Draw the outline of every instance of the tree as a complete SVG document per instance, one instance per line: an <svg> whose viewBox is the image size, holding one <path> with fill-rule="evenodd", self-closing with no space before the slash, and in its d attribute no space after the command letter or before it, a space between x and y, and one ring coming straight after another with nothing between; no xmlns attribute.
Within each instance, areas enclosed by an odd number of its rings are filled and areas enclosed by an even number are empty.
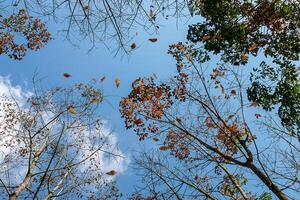
<svg viewBox="0 0 300 200"><path fill-rule="evenodd" d="M106 160L116 159L117 163L123 160L122 154L114 146L111 133L104 128L103 120L97 115L97 108L103 99L102 91L96 87L97 83L93 81L87 84L80 83L68 88L56 88L44 91L39 85L37 81L34 81L35 88L33 93L29 93L27 99L19 98L17 93L12 96L1 96L0 107L0 142L1 146L0 167L0 179L1 199L15 199L20 198L29 199L50 199L54 198L65 199L75 198L102 199L116 199L120 195L112 177L117 173L114 169L105 169Z"/></svg>
<svg viewBox="0 0 300 200"><path fill-rule="evenodd" d="M190 199L202 197L209 199L271 199L273 195L280 199L297 199L299 192L299 151L297 137L299 141L299 102L300 97L299 82L299 21L299 2L274 0L244 1L201 0L189 2L190 12L194 15L201 15L202 21L189 27L186 44L180 43L171 45L169 53L176 59L177 74L169 80L162 83L157 82L154 77L140 78L133 83L131 93L120 102L120 111L127 128L135 131L141 140L151 138L157 142L161 141L160 152L142 152L136 161L139 167L144 173L142 177L150 199ZM255 57L263 60L250 74L240 68ZM253 189L251 185L260 184L264 192ZM216 60L215 67L206 66L208 62ZM141 195L137 194L137 199L143 199ZM260 107L265 111L257 111ZM246 78L250 75L250 82ZM172 157L165 153L171 153Z"/></svg>
<svg viewBox="0 0 300 200"><path fill-rule="evenodd" d="M7 54L10 58L18 60L22 60L26 53L27 49L34 50L38 50L48 43L51 37L51 35L48 31L44 23L42 23L40 19L29 16L24 9L19 9L18 13L10 15L5 18L0 14L0 54Z"/></svg>
<svg viewBox="0 0 300 200"><path fill-rule="evenodd" d="M138 28L144 30L151 34L156 33L159 28L159 17L166 18L171 16L180 17L184 15L184 11L187 6L187 0L157 0L153 1L139 0L102 0L98 1L82 0L49 0L45 1L33 0L24 0L22 1L12 1L11 5L7 6L13 9L17 7L25 8L28 13L34 14L42 17L54 19L52 20L63 25L62 31L72 43L76 43L76 39L87 39L92 42L93 47L99 42L103 42L109 48L123 49L123 51L128 53L131 49L131 42Z"/></svg>
<svg viewBox="0 0 300 200"><path fill-rule="evenodd" d="M205 0L201 1L191 1L190 7L193 12L202 16L204 21L190 26L187 37L190 42L203 44L201 51L204 61L210 60L208 53L219 54L222 56L222 61L235 65L247 65L250 56L257 57L264 55L264 59L252 74L252 83L248 90L248 99L255 102L266 110L278 109L278 113L281 120L282 125L288 129L290 135L298 136L300 142L300 120L299 116L300 108L299 100L300 96L299 83L299 62L300 46L299 31L300 17L298 14L300 10L300 5L298 1L290 0L285 1L281 0L268 0L250 1L246 0L232 1Z"/></svg>
<svg viewBox="0 0 300 200"><path fill-rule="evenodd" d="M132 90L128 97L124 97L120 104L120 111L127 128L135 131L141 140L148 138L160 143L159 151L163 154L147 152L143 152L138 156L137 163L144 173L142 177L145 182L145 188L154 199L190 199L203 197L209 199L266 199L270 197L270 192L280 199L296 199L300 191L299 172L298 172L300 157L297 139L288 135L286 129L282 127L273 113L258 111L256 103L250 102L246 99L246 90L243 71L235 66L220 64L215 67L208 67L200 62L201 52L195 46L179 43L171 46L169 53L177 60L177 74L168 81L161 83L157 82L154 77L137 79L132 85ZM253 185L259 185L263 190L256 190Z"/></svg>

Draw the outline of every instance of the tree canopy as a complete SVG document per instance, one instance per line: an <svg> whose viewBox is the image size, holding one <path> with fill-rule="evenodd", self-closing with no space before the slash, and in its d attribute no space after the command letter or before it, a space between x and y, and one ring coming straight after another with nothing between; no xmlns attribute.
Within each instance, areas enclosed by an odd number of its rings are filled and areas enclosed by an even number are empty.
<svg viewBox="0 0 300 200"><path fill-rule="evenodd" d="M188 25L185 40L170 44L166 53L174 59L174 72L169 78L162 80L156 75L135 77L128 94L118 93L118 115L125 123L121 125L136 134L139 141L149 144L145 149L135 149L132 172L137 172L141 179L134 193L123 195L118 189L116 177L120 173L108 161L122 162L126 157L116 147L117 143L114 135L106 128L101 108L105 98L103 84L107 77L103 75L90 81L75 83L65 82L65 87L41 88L41 82L34 75L32 90L24 95L17 89L10 90L0 84L0 89L11 95L0 96L0 197L8 199L118 199L127 198L131 200L190 199L201 199L224 200L228 199L245 200L298 199L300 192L300 69L300 2L295 0L135 0L44 0L0 1L0 54L10 58L8 62L22 61L29 51L39 51L53 39L48 27L55 23L61 24L57 27L72 44L75 38L80 42L86 38L93 47L100 42L110 48L127 53L140 48L133 39L137 29L151 34L159 32L161 19L192 17L192 23ZM108 92L126 87L127 80L123 81L120 77L114 77ZM64 72L60 78L77 82L69 72ZM158 41L157 36L151 36L145 40L152 45Z"/></svg>
<svg viewBox="0 0 300 200"><path fill-rule="evenodd" d="M120 111L128 129L134 130L141 140L150 138L161 145L156 153L143 152L137 160L138 165L145 174L142 178L152 199L166 199L170 198L183 199L205 198L210 199L270 199L273 195L280 199L296 199L299 193L298 169L299 163L299 80L299 3L295 1L266 0L246 1L201 0L188 2L191 14L202 16L200 22L189 26L187 42L170 45L169 53L176 61L177 74L168 80L160 82L153 77L140 78L133 82L131 93L120 102ZM264 188L262 192L253 190L253 184L259 184ZM245 67L250 67L248 72L241 69ZM266 112L259 112L257 108L262 108Z"/></svg>
<svg viewBox="0 0 300 200"><path fill-rule="evenodd" d="M299 118L300 107L299 100L299 63L293 63L299 60L300 46L300 18L298 14L300 10L299 2L291 0L290 1L272 0L246 1L214 1L205 0L201 1L191 1L190 5L192 12L203 17L204 21L190 26L189 29L187 39L195 44L202 43L204 48L201 47L200 52L205 55L205 61L209 59L209 53L220 54L223 62L235 65L243 65L247 64L250 56L257 57L263 54L265 58L255 70L251 77L252 84L248 90L248 99L262 106L266 110L271 110L278 106L278 113L281 119L282 124L294 135L299 135L299 127L300 123Z"/></svg>
<svg viewBox="0 0 300 200"><path fill-rule="evenodd" d="M51 39L51 35L44 23L39 19L28 15L24 9L21 9L15 14L10 15L6 17L0 15L0 54L7 54L10 58L14 59L19 60L23 59L28 49L33 50L38 50L44 46Z"/></svg>

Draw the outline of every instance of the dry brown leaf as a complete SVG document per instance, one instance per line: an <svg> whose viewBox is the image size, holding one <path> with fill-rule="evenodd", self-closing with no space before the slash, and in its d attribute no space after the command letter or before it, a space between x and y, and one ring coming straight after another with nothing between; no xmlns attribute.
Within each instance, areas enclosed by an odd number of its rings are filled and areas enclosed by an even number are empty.
<svg viewBox="0 0 300 200"><path fill-rule="evenodd" d="M64 73L63 76L66 78L68 78L72 76L68 73Z"/></svg>
<svg viewBox="0 0 300 200"><path fill-rule="evenodd" d="M95 103L99 102L99 99L97 98L92 98L91 103Z"/></svg>
<svg viewBox="0 0 300 200"><path fill-rule="evenodd" d="M236 90L231 90L231 94L232 96L236 96L237 95Z"/></svg>
<svg viewBox="0 0 300 200"><path fill-rule="evenodd" d="M205 125L209 128L215 128L215 127L211 118L212 117L207 117L205 121Z"/></svg>
<svg viewBox="0 0 300 200"><path fill-rule="evenodd" d="M121 83L120 79L115 79L115 84L118 89Z"/></svg>
<svg viewBox="0 0 300 200"><path fill-rule="evenodd" d="M114 170L110 170L112 171L106 172L107 175L112 176L114 176L118 173Z"/></svg>
<svg viewBox="0 0 300 200"><path fill-rule="evenodd" d="M212 37L209 35L204 35L202 38L203 41L206 41L210 39Z"/></svg>
<svg viewBox="0 0 300 200"><path fill-rule="evenodd" d="M247 49L251 52L253 52L257 49L257 45L256 44L253 44Z"/></svg>
<svg viewBox="0 0 300 200"><path fill-rule="evenodd" d="M221 86L221 91L224 96L225 93L225 87L224 89L223 85L219 85Z"/></svg>
<svg viewBox="0 0 300 200"><path fill-rule="evenodd" d="M135 49L137 47L136 43L132 43L130 47L132 48L130 49Z"/></svg>
<svg viewBox="0 0 300 200"><path fill-rule="evenodd" d="M148 39L150 42L154 42L153 43L158 41L158 39L156 38L150 38Z"/></svg>
<svg viewBox="0 0 300 200"><path fill-rule="evenodd" d="M68 106L67 109L67 111L73 114L77 114L77 112L73 106Z"/></svg>
<svg viewBox="0 0 300 200"><path fill-rule="evenodd" d="M232 119L234 117L233 113L232 115L229 115L227 119L228 120Z"/></svg>
<svg viewBox="0 0 300 200"><path fill-rule="evenodd" d="M169 148L166 146L161 146L160 145L159 150L164 151L168 150Z"/></svg>
<svg viewBox="0 0 300 200"><path fill-rule="evenodd" d="M241 56L241 60L243 61L247 61L248 57L248 54L242 53Z"/></svg>

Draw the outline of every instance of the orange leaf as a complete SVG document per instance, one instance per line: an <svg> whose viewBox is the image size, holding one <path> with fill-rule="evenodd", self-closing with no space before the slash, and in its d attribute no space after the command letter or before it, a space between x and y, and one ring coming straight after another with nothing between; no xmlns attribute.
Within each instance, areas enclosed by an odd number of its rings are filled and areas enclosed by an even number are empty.
<svg viewBox="0 0 300 200"><path fill-rule="evenodd" d="M256 44L253 44L247 49L251 52L253 52L257 49L257 45Z"/></svg>
<svg viewBox="0 0 300 200"><path fill-rule="evenodd" d="M118 89L119 87L121 82L120 79L115 79L115 84Z"/></svg>
<svg viewBox="0 0 300 200"><path fill-rule="evenodd" d="M212 37L209 35L204 35L202 38L203 41L206 41L210 39Z"/></svg>
<svg viewBox="0 0 300 200"><path fill-rule="evenodd" d="M95 98L92 98L91 102L94 103L100 102L99 101L99 99Z"/></svg>
<svg viewBox="0 0 300 200"><path fill-rule="evenodd" d="M242 53L241 56L241 60L243 61L247 61L248 57L248 54Z"/></svg>
<svg viewBox="0 0 300 200"><path fill-rule="evenodd" d="M107 175L112 176L116 175L118 173L114 170L110 170L112 171L106 172Z"/></svg>
<svg viewBox="0 0 300 200"><path fill-rule="evenodd" d="M67 111L73 114L77 114L77 112L73 106L68 106L67 109Z"/></svg>
<svg viewBox="0 0 300 200"><path fill-rule="evenodd" d="M143 120L139 118L136 118L132 121L137 125L139 125L143 123Z"/></svg>
<svg viewBox="0 0 300 200"><path fill-rule="evenodd" d="M156 38L150 38L148 39L149 41L154 43L155 41L156 43L158 39Z"/></svg>
<svg viewBox="0 0 300 200"><path fill-rule="evenodd" d="M161 146L160 145L159 150L164 151L168 150L169 148L166 146Z"/></svg>
<svg viewBox="0 0 300 200"><path fill-rule="evenodd" d="M158 99L162 96L163 92L162 90L159 90L153 95Z"/></svg>

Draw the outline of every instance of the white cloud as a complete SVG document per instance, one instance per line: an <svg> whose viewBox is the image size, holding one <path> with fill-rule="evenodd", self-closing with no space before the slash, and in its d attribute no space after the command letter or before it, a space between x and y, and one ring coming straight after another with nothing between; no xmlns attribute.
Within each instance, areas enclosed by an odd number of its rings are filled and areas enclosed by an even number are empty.
<svg viewBox="0 0 300 200"><path fill-rule="evenodd" d="M74 134L72 131L67 133L65 138L67 143L72 144L76 143L80 144L80 149L83 149L78 152L77 157L78 161L84 157L92 154L99 145L101 146L101 150L96 153L93 157L94 160L88 160L81 165L80 166L79 170L83 172L95 163L99 163L101 167L101 171L105 173L109 171L114 170L119 174L125 171L130 161L129 157L123 153L120 149L117 148L118 142L116 134L109 129L106 121L102 121L102 125L100 128L101 132L92 130L88 131L81 131L80 134ZM113 178L108 176L107 178Z"/></svg>
<svg viewBox="0 0 300 200"><path fill-rule="evenodd" d="M26 157L22 159L18 157L18 161L13 155L17 153L25 144L16 141L16 134L20 134L13 131L8 132L3 130L3 126L1 126L4 122L4 118L3 115L5 115L4 106L1 102L7 102L13 100L23 109L25 109L26 100L33 94L29 91L24 91L21 86L12 84L9 77L0 76L0 174L0 178L8 184L16 184L20 182L26 174L27 164ZM117 136L108 128L107 123L103 121L103 127L101 127L101 137L105 138L107 139L102 149L103 151L99 151L96 155L95 160L91 163L93 161L88 160L80 166L80 170L84 171L86 169L96 162L100 164L100 170L104 173L114 169L118 174L125 171L130 161L128 157L123 154L124 153L117 148ZM86 149L91 146L98 146L94 143L92 131L86 131L79 136L85 138L84 143L82 143L82 149L78 156L87 155L92 151ZM78 140L79 135L69 134L69 132L65 141ZM108 156L107 152L111 152L122 157ZM110 181L113 177L106 176ZM8 168L10 172L8 177L7 172ZM4 146L9 142L10 146ZM12 179L13 181L9 183Z"/></svg>
<svg viewBox="0 0 300 200"><path fill-rule="evenodd" d="M20 85L13 86L11 83L10 78L9 76L0 76L0 96L1 100L5 99L9 99L14 98L17 102L22 104L25 103L26 99L30 96L32 95L32 93L28 91L24 91Z"/></svg>
<svg viewBox="0 0 300 200"><path fill-rule="evenodd" d="M26 92L22 90L21 86L17 85L16 87L12 85L9 77L0 76L0 175L2 180L10 179L12 185L13 184L21 181L22 177L26 174L26 167L25 160L18 160L18 162L14 159L14 153L18 151L23 145L17 142L15 136L17 133L12 130L3 130L6 125L5 119L4 114L5 116L5 102L15 101L21 106L25 104L26 99L32 94L30 92ZM12 169L9 174L7 173L8 169ZM13 105L11 106L14 108L17 106ZM18 163L18 167L14 164Z"/></svg>

